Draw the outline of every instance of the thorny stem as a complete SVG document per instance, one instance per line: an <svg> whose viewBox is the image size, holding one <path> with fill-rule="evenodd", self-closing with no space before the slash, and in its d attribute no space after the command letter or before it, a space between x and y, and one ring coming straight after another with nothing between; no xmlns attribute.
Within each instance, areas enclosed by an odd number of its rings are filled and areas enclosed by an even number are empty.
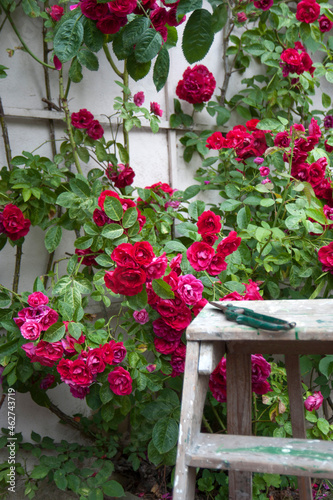
<svg viewBox="0 0 333 500"><path fill-rule="evenodd" d="M64 94L63 77L62 68L59 73L59 88L60 98L65 114L66 121L69 138L74 158L75 165L77 170L79 174L83 175L83 171L82 171L75 143L71 125L70 114L68 106L67 100Z"/></svg>
<svg viewBox="0 0 333 500"><path fill-rule="evenodd" d="M15 25L11 17L9 12L7 10L6 14L9 21L13 29L26 52L35 60L42 65L46 67L54 70L56 68L55 67L46 63L41 60L34 54L33 53L25 43L22 38Z"/></svg>
<svg viewBox="0 0 333 500"><path fill-rule="evenodd" d="M129 134L127 130L125 128L125 120L123 120L123 130L124 146L127 152L129 158ZM128 87L129 81L129 75L127 69L126 61L125 59L124 63L123 82L126 87ZM123 100L124 106L129 99L129 94L124 91L123 92Z"/></svg>
<svg viewBox="0 0 333 500"><path fill-rule="evenodd" d="M234 28L234 24L231 20L230 12L231 8L229 4L227 7L227 22L223 29L223 45L222 55L224 70L224 79L221 90L221 94L219 100L220 106L224 106L226 97L227 90L232 72L233 66L235 62L237 55L235 56L231 67L230 68L227 53L229 39L230 35Z"/></svg>
<svg viewBox="0 0 333 500"><path fill-rule="evenodd" d="M123 79L124 77L123 72L122 74L116 66L112 58L108 48L107 44L104 44L103 47L104 52L109 63L114 71L117 75L118 76Z"/></svg>
<svg viewBox="0 0 333 500"><path fill-rule="evenodd" d="M47 398L46 406L50 411L56 415L66 424L77 430L87 437L96 439L96 437L93 433L88 430L87 430L78 422L68 415L66 414L61 410L46 396Z"/></svg>
<svg viewBox="0 0 333 500"><path fill-rule="evenodd" d="M0 119L2 132L4 143L7 162L9 170L12 170L11 162L12 158L10 145L8 131L5 119L2 103L1 96L0 98Z"/></svg>
<svg viewBox="0 0 333 500"><path fill-rule="evenodd" d="M214 414L222 429L224 432L226 429L226 428L216 409L213 405L212 403L211 405L212 409Z"/></svg>
<svg viewBox="0 0 333 500"><path fill-rule="evenodd" d="M208 431L212 434L214 433L208 421L204 415L202 418L202 420L203 422Z"/></svg>
<svg viewBox="0 0 333 500"><path fill-rule="evenodd" d="M22 244L21 244L17 246L14 275L12 288L14 293L17 294L18 290L19 280L20 274L20 270L22 254Z"/></svg>

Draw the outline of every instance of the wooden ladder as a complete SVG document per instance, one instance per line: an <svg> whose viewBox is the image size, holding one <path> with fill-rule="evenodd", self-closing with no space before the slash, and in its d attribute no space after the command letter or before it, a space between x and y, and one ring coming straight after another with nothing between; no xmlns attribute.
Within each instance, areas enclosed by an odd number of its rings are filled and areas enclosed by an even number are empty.
<svg viewBox="0 0 333 500"><path fill-rule="evenodd" d="M311 478L333 478L333 442L327 441L305 439L306 433L299 361L299 352L315 354L333 353L333 307L331 320L330 333L321 343L313 342L312 335L307 343L302 339L301 330L297 331L297 342L287 334L278 339L277 335L264 336L257 342L257 332L247 339L243 336L241 342L231 340L235 336L235 331L222 335L223 327L230 329L230 322L223 322L223 317L219 315L222 326L216 326L216 312L206 305L209 313L202 311L187 331L187 348L178 449L173 495L173 500L193 500L195 495L196 468L220 469L228 471L229 483L229 500L248 500L252 498L252 472L297 475L300 500L312 500ZM283 353L285 357L293 434L293 438L276 438L251 436L252 424L251 353ZM227 354L227 419L228 435L205 434L200 432L205 400L208 388L209 376L225 353ZM253 301L250 306L255 310L257 301ZM320 307L319 301L309 301L317 303L314 307ZM302 303L306 301L281 301ZM288 304L292 310L294 304ZM287 317L281 319L293 320Z"/></svg>

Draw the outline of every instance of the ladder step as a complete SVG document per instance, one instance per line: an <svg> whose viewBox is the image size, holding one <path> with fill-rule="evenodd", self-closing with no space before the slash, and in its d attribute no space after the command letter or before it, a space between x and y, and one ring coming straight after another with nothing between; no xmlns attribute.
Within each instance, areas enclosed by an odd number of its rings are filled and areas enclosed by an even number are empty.
<svg viewBox="0 0 333 500"><path fill-rule="evenodd" d="M195 440L186 455L186 466L243 471L272 473L285 475L308 476L315 478L333 478L333 443L329 441L298 439L263 437L251 436L200 434Z"/></svg>

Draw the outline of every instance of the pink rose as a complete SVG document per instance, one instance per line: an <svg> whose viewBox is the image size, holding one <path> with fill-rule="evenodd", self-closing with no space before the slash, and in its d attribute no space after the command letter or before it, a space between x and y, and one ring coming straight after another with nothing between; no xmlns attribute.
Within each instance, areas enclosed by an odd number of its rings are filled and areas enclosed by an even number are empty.
<svg viewBox="0 0 333 500"><path fill-rule="evenodd" d="M134 311L133 316L134 320L138 323L143 325L149 322L149 316L148 312L144 309L139 310L141 311Z"/></svg>
<svg viewBox="0 0 333 500"><path fill-rule="evenodd" d="M145 271L147 276L147 280L150 281L161 278L164 274L166 270L168 262L167 263L166 253L164 252L161 256L157 257L155 257L149 265L145 267Z"/></svg>
<svg viewBox="0 0 333 500"><path fill-rule="evenodd" d="M318 23L319 21L319 30L323 33L328 32L332 29L333 25L333 22L328 19L325 15L323 15L319 18Z"/></svg>
<svg viewBox="0 0 333 500"><path fill-rule="evenodd" d="M245 285L246 291L244 298L244 300L263 300L262 296L259 293L259 287L256 282L255 282L250 279L248 284L242 283Z"/></svg>
<svg viewBox="0 0 333 500"><path fill-rule="evenodd" d="M108 5L105 3L98 3L97 0L82 0L79 5L80 5L81 10L85 17L95 20L97 20L103 18L108 14L109 10Z"/></svg>
<svg viewBox="0 0 333 500"><path fill-rule="evenodd" d="M72 113L71 118L71 122L74 127L79 129L83 129L88 128L94 119L94 116L86 109L81 109L76 113ZM102 4L100 5L104 5L106 4Z"/></svg>
<svg viewBox="0 0 333 500"><path fill-rule="evenodd" d="M183 79L178 82L176 90L176 95L180 98L192 104L201 103L209 101L213 94L216 86L216 82L212 73L210 73L207 67L203 65L196 65L192 68L188 67L183 74Z"/></svg>
<svg viewBox="0 0 333 500"><path fill-rule="evenodd" d="M265 166L263 166L259 168L260 175L263 177L265 177L269 175L270 174L270 170L269 167Z"/></svg>
<svg viewBox="0 0 333 500"><path fill-rule="evenodd" d="M98 120L93 120L89 125L87 129L87 135L94 140L98 140L99 139L103 136L104 132L104 130L102 126L100 124Z"/></svg>
<svg viewBox="0 0 333 500"><path fill-rule="evenodd" d="M20 328L20 331L23 337L29 340L36 340L40 335L42 331L42 329L41 324L36 321L32 320L28 320L30 321L26 321Z"/></svg>
<svg viewBox="0 0 333 500"><path fill-rule="evenodd" d="M72 363L70 370L70 380L76 385L82 386L86 386L90 385L93 381L93 374L88 365L81 359L75 359Z"/></svg>
<svg viewBox="0 0 333 500"><path fill-rule="evenodd" d="M38 359L32 361L37 361L41 364L45 366L53 366L63 355L63 348L61 342L55 342L51 343L41 340L40 340L37 345L35 350L35 354Z"/></svg>
<svg viewBox="0 0 333 500"><path fill-rule="evenodd" d="M115 187L119 188L123 188L127 186L132 184L135 176L135 173L133 169L127 165L126 166L122 164L118 164L116 170L109 165L106 171L106 176L114 183Z"/></svg>
<svg viewBox="0 0 333 500"><path fill-rule="evenodd" d="M223 137L221 132L214 132L211 136L207 138L207 141L206 146L208 149L219 150L223 148L227 147L226 141L227 140Z"/></svg>
<svg viewBox="0 0 333 500"><path fill-rule="evenodd" d="M213 246L216 241L218 240L219 236L216 234L210 234L206 233L201 235L202 239L203 242L211 246Z"/></svg>
<svg viewBox="0 0 333 500"><path fill-rule="evenodd" d="M185 368L186 347L184 343L180 342L180 343L176 349L172 354L170 363L173 369L171 376L176 376L184 372Z"/></svg>
<svg viewBox="0 0 333 500"><path fill-rule="evenodd" d="M321 406L324 400L323 396L320 391L314 391L313 395L312 396L308 396L304 403L305 408L309 411L318 410Z"/></svg>
<svg viewBox="0 0 333 500"><path fill-rule="evenodd" d="M86 256L82 259L81 264L88 266L90 266L97 265L96 258L99 254L104 254L103 250L99 250L98 252L93 252L90 248L82 250L83 249L75 249L75 254L79 256L79 263L80 261L82 256Z"/></svg>
<svg viewBox="0 0 333 500"><path fill-rule="evenodd" d="M41 318L40 322L42 329L42 330L46 331L49 327L56 323L58 320L59 315L58 314L55 310L51 309L49 309L45 315Z"/></svg>
<svg viewBox="0 0 333 500"><path fill-rule="evenodd" d="M50 8L52 9L45 9L49 12L52 19L52 20L56 22L59 21L64 14L64 8L58 5L54 5Z"/></svg>
<svg viewBox="0 0 333 500"><path fill-rule="evenodd" d="M185 305L178 308L177 307L176 314L173 316L164 316L163 318L165 322L166 323L174 329L177 330L185 330L187 327L191 322L192 318L191 312Z"/></svg>
<svg viewBox="0 0 333 500"><path fill-rule="evenodd" d="M209 245L205 243L201 242L195 242L187 249L187 257L191 266L197 271L202 271L206 270L210 263L215 253L213 248Z"/></svg>
<svg viewBox="0 0 333 500"><path fill-rule="evenodd" d="M266 394L270 389L270 387L266 380L269 376L271 372L271 366L265 359L261 354L255 354L251 356L252 374L252 390L257 394Z"/></svg>
<svg viewBox="0 0 333 500"><path fill-rule="evenodd" d="M1 214L0 212L0 234L3 233L12 241L16 241L25 236L29 231L31 223L30 219L25 219L23 213L17 206L12 204L7 204Z"/></svg>
<svg viewBox="0 0 333 500"><path fill-rule="evenodd" d="M40 388L43 390L47 390L48 388L52 386L55 381L55 376L51 374L47 374L42 380L40 384Z"/></svg>
<svg viewBox="0 0 333 500"><path fill-rule="evenodd" d="M125 359L127 352L126 348L123 343L124 342L116 342L112 340L109 344L112 346L113 352L113 356L112 365L115 365L120 363Z"/></svg>
<svg viewBox="0 0 333 500"><path fill-rule="evenodd" d="M139 107L141 107L143 104L145 99L144 92L140 91L141 92L136 93L133 98L134 104Z"/></svg>
<svg viewBox="0 0 333 500"><path fill-rule="evenodd" d="M179 253L179 254L170 261L170 267L172 271L175 271L178 276L181 274L181 270L180 266L182 259L182 254Z"/></svg>
<svg viewBox="0 0 333 500"><path fill-rule="evenodd" d="M29 295L27 300L29 305L32 307L36 307L41 305L45 305L49 302L49 298L41 292L35 292L30 295Z"/></svg>
<svg viewBox="0 0 333 500"><path fill-rule="evenodd" d="M216 253L213 257L207 269L208 274L213 275L211 276L216 276L222 272L223 271L227 269L227 263L226 263L224 255L219 253Z"/></svg>
<svg viewBox="0 0 333 500"><path fill-rule="evenodd" d="M237 13L237 20L239 23L243 23L244 22L247 20L247 16L246 16L245 12L241 12Z"/></svg>
<svg viewBox="0 0 333 500"><path fill-rule="evenodd" d="M291 139L288 132L284 131L286 132L278 132L274 140L274 145L280 147L285 148L289 147L291 140Z"/></svg>
<svg viewBox="0 0 333 500"><path fill-rule="evenodd" d="M151 102L150 105L150 111L153 115L154 114L159 117L162 117L163 113L159 104L155 102Z"/></svg>
<svg viewBox="0 0 333 500"><path fill-rule="evenodd" d="M110 389L117 395L127 395L131 394L132 390L132 379L128 371L121 367L116 367L113 371L109 373L108 377L108 381L110 385Z"/></svg>
<svg viewBox="0 0 333 500"><path fill-rule="evenodd" d="M71 382L69 385L70 391L74 398L84 399L89 392L89 390L90 390L88 386L80 386Z"/></svg>
<svg viewBox="0 0 333 500"><path fill-rule="evenodd" d="M195 318L199 313L205 306L208 302L207 299L203 298L195 304L194 305L192 309L192 313L194 314Z"/></svg>
<svg viewBox="0 0 333 500"><path fill-rule="evenodd" d="M108 364L112 364L113 362L114 356L114 352L113 348L114 348L115 341L111 341L111 342L105 344L101 347L102 351L102 357L105 363Z"/></svg>
<svg viewBox="0 0 333 500"><path fill-rule="evenodd" d="M185 303L189 305L193 305L200 300L201 300L204 287L201 281L196 278L193 275L189 274L184 276L180 276L178 280L178 291L180 296Z"/></svg>

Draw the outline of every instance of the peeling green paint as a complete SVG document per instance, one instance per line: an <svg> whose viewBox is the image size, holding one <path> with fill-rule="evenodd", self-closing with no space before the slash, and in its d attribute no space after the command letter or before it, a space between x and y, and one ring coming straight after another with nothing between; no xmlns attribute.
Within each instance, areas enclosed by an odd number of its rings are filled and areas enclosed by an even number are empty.
<svg viewBox="0 0 333 500"><path fill-rule="evenodd" d="M275 446L255 446L257 447L241 448L233 448L229 449L221 447L217 448L216 451L218 453L226 453L228 452L233 453L237 452L256 453L265 453L269 455L294 456L303 457L307 459L318 460L324 461L333 460L333 454L328 453L324 453L318 452L314 450L304 449L297 449L285 446L273 447ZM282 451L287 450L289 451Z"/></svg>

